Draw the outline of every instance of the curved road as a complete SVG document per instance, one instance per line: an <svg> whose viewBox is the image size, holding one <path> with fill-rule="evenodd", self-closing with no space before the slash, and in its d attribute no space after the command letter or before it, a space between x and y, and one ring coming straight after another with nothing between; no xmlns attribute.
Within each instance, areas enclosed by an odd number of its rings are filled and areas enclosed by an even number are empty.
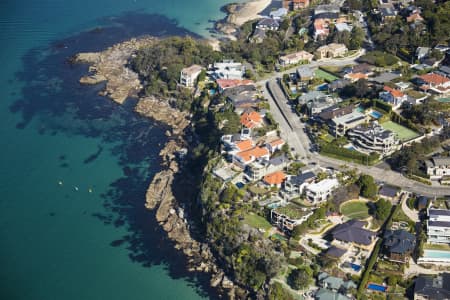
<svg viewBox="0 0 450 300"><path fill-rule="evenodd" d="M450 187L440 186L429 186L409 179L397 172L391 170L387 170L374 166L366 166L358 164L346 162L339 160L319 155L318 153L311 152L310 140L306 133L304 124L300 122L300 119L288 101L277 81L276 74L269 79L259 82L262 87L263 94L269 101L271 112L275 120L279 123L281 135L300 157L308 163L312 162L320 164L325 167L331 167L335 169L343 169L343 167L351 167L356 169L360 172L373 176L376 180L385 182L392 185L401 187L403 190L419 194L430 197L450 195ZM341 61L337 63L349 64L350 60L346 60L345 63ZM314 63L309 66L318 65Z"/></svg>

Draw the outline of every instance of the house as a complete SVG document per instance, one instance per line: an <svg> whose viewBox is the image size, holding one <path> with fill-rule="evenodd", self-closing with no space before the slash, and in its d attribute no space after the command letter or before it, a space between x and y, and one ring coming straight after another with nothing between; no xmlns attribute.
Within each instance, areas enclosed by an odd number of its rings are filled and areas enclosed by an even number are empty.
<svg viewBox="0 0 450 300"><path fill-rule="evenodd" d="M346 296L336 292L331 291L327 289L321 288L316 292L315 297L316 300L350 300L350 298Z"/></svg>
<svg viewBox="0 0 450 300"><path fill-rule="evenodd" d="M263 124L263 119L259 113L255 111L251 110L253 111L248 111L243 113L240 118L240 122L244 127L252 129L255 128L261 127Z"/></svg>
<svg viewBox="0 0 450 300"><path fill-rule="evenodd" d="M381 8L380 9L380 13L381 19L383 23L389 20L391 20L395 18L397 14L397 11L392 7L383 7Z"/></svg>
<svg viewBox="0 0 450 300"><path fill-rule="evenodd" d="M358 64L352 67L351 70L352 73L361 73L369 75L367 76L373 75L373 66L370 65L366 63L361 63L363 64Z"/></svg>
<svg viewBox="0 0 450 300"><path fill-rule="evenodd" d="M259 160L249 164L245 167L244 174L245 178L252 182L257 181L261 179L268 174L283 170L289 163L289 159L283 155L276 157L269 160Z"/></svg>
<svg viewBox="0 0 450 300"><path fill-rule="evenodd" d="M284 66L290 65L297 64L301 62L311 62L313 59L314 55L309 53L310 52L302 51L301 51L289 54L280 57L279 60L281 65Z"/></svg>
<svg viewBox="0 0 450 300"><path fill-rule="evenodd" d="M251 80L243 79L245 80L239 79L217 79L216 82L218 86L219 92L222 92L226 90L226 89L233 88L244 85L254 85L254 82Z"/></svg>
<svg viewBox="0 0 450 300"><path fill-rule="evenodd" d="M308 0L283 0L283 8L285 8L289 10L295 10L307 8L310 4L310 1Z"/></svg>
<svg viewBox="0 0 450 300"><path fill-rule="evenodd" d="M380 84L384 84L393 80L397 78L401 77L401 73L395 72L384 72L377 76L372 78L370 78L367 80Z"/></svg>
<svg viewBox="0 0 450 300"><path fill-rule="evenodd" d="M256 28L264 30L269 30L276 31L278 30L280 25L278 21L276 19L268 18L263 18L259 20L256 25Z"/></svg>
<svg viewBox="0 0 450 300"><path fill-rule="evenodd" d="M386 102L390 104L395 108L396 108L400 107L402 103L408 99L407 95L400 91L401 90L394 89L388 86L384 86L383 91L379 93L379 97Z"/></svg>
<svg viewBox="0 0 450 300"><path fill-rule="evenodd" d="M233 155L233 163L242 168L245 169L245 166L259 159L264 159L268 160L270 158L270 154L267 148L263 147L257 147L259 146L249 149L238 152Z"/></svg>
<svg viewBox="0 0 450 300"><path fill-rule="evenodd" d="M307 67L301 67L296 70L296 72L297 76L300 81L304 82L308 82L314 78L314 72L311 68Z"/></svg>
<svg viewBox="0 0 450 300"><path fill-rule="evenodd" d="M315 54L318 59L327 58L334 58L340 56L344 56L348 51L347 47L343 44L333 43L319 47L316 51Z"/></svg>
<svg viewBox="0 0 450 300"><path fill-rule="evenodd" d="M303 105L303 104L307 106L308 112L311 115L318 114L325 110L326 109L336 104L337 101L328 95L325 94L319 91L311 91L306 93L305 93L299 97L298 96L298 100L299 104Z"/></svg>
<svg viewBox="0 0 450 300"><path fill-rule="evenodd" d="M277 171L264 176L263 181L266 184L271 187L281 187L286 178L286 174L284 172L280 171Z"/></svg>
<svg viewBox="0 0 450 300"><path fill-rule="evenodd" d="M376 239L376 233L372 231L364 229L367 223L359 220L354 219L345 223L335 226L330 232L333 239L333 243L338 245L342 244L346 245L350 244L366 249L375 243Z"/></svg>
<svg viewBox="0 0 450 300"><path fill-rule="evenodd" d="M403 92L407 90L409 88L410 84L406 82L399 82L394 84L399 88L397 89Z"/></svg>
<svg viewBox="0 0 450 300"><path fill-rule="evenodd" d="M347 293L350 289L355 289L357 288L356 284L352 281L346 281L341 278L332 276L325 272L322 272L318 274L318 285L323 288L334 292L338 292L343 294Z"/></svg>
<svg viewBox="0 0 450 300"><path fill-rule="evenodd" d="M230 145L230 150L229 152L233 153L233 152L235 153L243 151L246 151L253 148L254 146L254 144L253 140L249 139L245 139L247 140L239 140L231 144Z"/></svg>
<svg viewBox="0 0 450 300"><path fill-rule="evenodd" d="M288 12L288 9L284 7L282 7L270 12L269 15L272 19L279 20L286 16Z"/></svg>
<svg viewBox="0 0 450 300"><path fill-rule="evenodd" d="M245 67L242 63L236 62L232 60L223 60L222 62L218 62L214 63L212 67L210 69L209 73L213 78L218 79L238 79L238 80L242 79L245 73Z"/></svg>
<svg viewBox="0 0 450 300"><path fill-rule="evenodd" d="M328 178L319 182L311 184L307 186L305 191L306 193L306 199L312 203L315 204L325 201L326 201L331 194L339 185L339 183L337 179L328 179Z"/></svg>
<svg viewBox="0 0 450 300"><path fill-rule="evenodd" d="M335 29L339 32L343 32L345 31L350 32L352 31L352 27L350 26L346 23L336 23L335 25Z"/></svg>
<svg viewBox="0 0 450 300"><path fill-rule="evenodd" d="M381 197L387 200L392 201L397 197L399 192L399 188L385 184L380 188L380 189L378 193L380 197Z"/></svg>
<svg viewBox="0 0 450 300"><path fill-rule="evenodd" d="M328 19L333 22L335 22L339 17L340 13L340 9L338 5L318 5L314 10L314 19Z"/></svg>
<svg viewBox="0 0 450 300"><path fill-rule="evenodd" d="M445 95L450 93L450 79L444 76L440 75L436 73L429 73L418 77L425 83L420 88L423 90L428 91L432 91L438 94L445 94Z"/></svg>
<svg viewBox="0 0 450 300"><path fill-rule="evenodd" d="M347 249L340 248L335 246L332 246L328 248L324 254L325 256L330 258L339 260L343 257L346 252L347 254Z"/></svg>
<svg viewBox="0 0 450 300"><path fill-rule="evenodd" d="M421 274L417 277L415 281L414 292L414 300L446 300L450 299L450 273L443 273L439 275L425 275Z"/></svg>
<svg viewBox="0 0 450 300"><path fill-rule="evenodd" d="M351 84L351 81L347 79L338 79L328 84L328 88L330 92L336 92L343 89L346 86Z"/></svg>
<svg viewBox="0 0 450 300"><path fill-rule="evenodd" d="M407 23L415 23L424 21L424 20L420 14L420 12L416 11L412 13L407 17L406 18Z"/></svg>
<svg viewBox="0 0 450 300"><path fill-rule="evenodd" d="M226 88L222 93L228 102L232 104L234 108L236 113L241 114L245 111L249 109L254 109L258 108L258 104L261 100L258 97L258 92L255 86L250 84L251 85L242 85L231 88Z"/></svg>
<svg viewBox="0 0 450 300"><path fill-rule="evenodd" d="M287 196L289 199L293 198L298 197L303 194L306 187L307 186L313 182L315 178L315 174L311 172L307 172L294 176L290 176L285 180L283 190L283 194Z"/></svg>
<svg viewBox="0 0 450 300"><path fill-rule="evenodd" d="M192 66L185 68L182 69L180 75L180 84L187 87L193 87L195 84L198 77L202 71L204 69L199 65L192 65Z"/></svg>
<svg viewBox="0 0 450 300"><path fill-rule="evenodd" d="M413 252L415 248L416 244L416 239L415 235L408 232L402 229L398 230L386 230L383 237L383 250L389 260L396 262L402 263L406 263Z"/></svg>
<svg viewBox="0 0 450 300"><path fill-rule="evenodd" d="M369 125L359 125L352 129L348 131L348 135L355 145L369 152L377 152L384 156L391 154L398 149L399 141L395 134L391 131L383 128L375 122L373 122Z"/></svg>
<svg viewBox="0 0 450 300"><path fill-rule="evenodd" d="M271 210L271 222L283 231L288 232L292 231L295 227L295 226L299 225L308 219L314 212L310 209L304 208L299 206L295 204L288 204L288 205L275 208Z"/></svg>
<svg viewBox="0 0 450 300"><path fill-rule="evenodd" d="M353 112L354 107L353 105L343 106L345 107L340 107L337 105L332 105L334 106L328 108L324 110L319 114L319 118L324 122L327 123L331 121L332 119L347 115Z"/></svg>
<svg viewBox="0 0 450 300"><path fill-rule="evenodd" d="M427 221L427 242L434 244L450 244L450 210L442 209L428 208L427 213L429 219Z"/></svg>
<svg viewBox="0 0 450 300"><path fill-rule="evenodd" d="M446 76L444 77L450 78L450 68L449 66L442 65L439 69L439 72L442 76Z"/></svg>
<svg viewBox="0 0 450 300"><path fill-rule="evenodd" d="M415 54L416 58L420 61L425 58L429 55L431 49L428 47L417 47Z"/></svg>
<svg viewBox="0 0 450 300"><path fill-rule="evenodd" d="M354 128L367 122L369 118L368 116L360 112L355 110L350 113L340 116L333 118L330 123L330 129L333 135L337 137L340 136L344 136L349 130Z"/></svg>
<svg viewBox="0 0 450 300"><path fill-rule="evenodd" d="M319 18L321 19L315 19L313 24L314 32L314 39L316 40L320 39L324 39L328 36L330 32L329 28L330 22L328 19L323 19Z"/></svg>
<svg viewBox="0 0 450 300"><path fill-rule="evenodd" d="M446 176L450 175L450 157L440 156L435 156L437 157L433 157L428 161L426 161L427 171L427 175L429 175L431 180L439 180Z"/></svg>
<svg viewBox="0 0 450 300"><path fill-rule="evenodd" d="M361 79L368 79L368 75L363 73L349 73L344 75L344 78L350 80L351 82L355 82Z"/></svg>
<svg viewBox="0 0 450 300"><path fill-rule="evenodd" d="M284 140L280 138L277 138L277 139L270 141L266 143L266 146L271 154L278 150L281 150L284 145L286 144Z"/></svg>

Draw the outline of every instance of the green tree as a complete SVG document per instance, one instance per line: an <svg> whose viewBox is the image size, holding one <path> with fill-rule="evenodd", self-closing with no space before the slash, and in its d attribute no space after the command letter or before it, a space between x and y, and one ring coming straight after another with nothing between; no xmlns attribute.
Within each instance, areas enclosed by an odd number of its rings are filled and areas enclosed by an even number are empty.
<svg viewBox="0 0 450 300"><path fill-rule="evenodd" d="M380 221L384 221L389 215L391 211L392 207L392 205L390 201L383 199L379 199L375 204L375 218Z"/></svg>
<svg viewBox="0 0 450 300"><path fill-rule="evenodd" d="M284 289L280 282L275 282L270 286L269 290L268 297L269 300L293 300L294 298L288 291Z"/></svg>
<svg viewBox="0 0 450 300"><path fill-rule="evenodd" d="M304 289L308 287L312 281L313 272L311 268L309 266L306 266L292 270L288 277L288 283L293 289L297 290Z"/></svg>
<svg viewBox="0 0 450 300"><path fill-rule="evenodd" d="M364 175L361 175L357 183L360 188L361 188L361 193L360 191L362 197L373 199L377 196L378 188L372 176L366 174L362 174Z"/></svg>

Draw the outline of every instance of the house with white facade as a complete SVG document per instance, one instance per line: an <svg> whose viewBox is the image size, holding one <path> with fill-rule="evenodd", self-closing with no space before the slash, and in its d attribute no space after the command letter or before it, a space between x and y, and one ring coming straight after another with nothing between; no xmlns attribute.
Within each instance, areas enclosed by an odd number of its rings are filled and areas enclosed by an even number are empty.
<svg viewBox="0 0 450 300"><path fill-rule="evenodd" d="M408 96L401 91L387 86L384 86L384 88L382 92L380 92L379 97L386 102L392 105L394 109L399 107L401 106L403 102L408 100Z"/></svg>
<svg viewBox="0 0 450 300"><path fill-rule="evenodd" d="M356 110L351 112L351 113L336 117L331 120L330 125L331 132L337 137L340 136L344 136L349 130L367 122L369 118L367 115Z"/></svg>
<svg viewBox="0 0 450 300"><path fill-rule="evenodd" d="M282 155L268 160L259 160L254 162L247 165L244 172L244 177L250 181L257 181L261 179L265 176L272 173L283 170L289 164L289 160L286 156Z"/></svg>
<svg viewBox="0 0 450 300"><path fill-rule="evenodd" d="M334 179L325 179L319 182L311 184L306 187L306 196L307 200L314 204L320 203L321 202L326 201L331 194L339 185L339 184L338 180L333 178Z"/></svg>
<svg viewBox="0 0 450 300"><path fill-rule="evenodd" d="M187 87L192 87L195 85L196 81L202 70L202 66L198 65L192 65L192 66L185 68L184 67L181 71L180 78L180 84Z"/></svg>
<svg viewBox="0 0 450 300"><path fill-rule="evenodd" d="M400 142L395 134L391 131L385 129L379 125L375 121L369 125L359 125L352 129L347 132L348 136L356 146L363 150L367 152L377 152L384 156L389 155L396 151Z"/></svg>
<svg viewBox="0 0 450 300"><path fill-rule="evenodd" d="M313 214L313 210L309 208L305 208L294 204L288 204L288 205L276 208L271 210L271 222L283 231L288 232L292 231L296 226L301 224L309 218Z"/></svg>
<svg viewBox="0 0 450 300"><path fill-rule="evenodd" d="M439 156L437 157L432 157L430 160L426 161L427 171L427 175L429 175L431 180L440 180L445 176L450 176L450 157L447 157Z"/></svg>
<svg viewBox="0 0 450 300"><path fill-rule="evenodd" d="M308 52L304 51L300 51L298 52L292 53L282 56L280 56L279 61L282 66L297 64L304 61L305 62L310 62L314 59L314 55Z"/></svg>
<svg viewBox="0 0 450 300"><path fill-rule="evenodd" d="M428 235L427 242L429 243L446 244L450 244L450 210L442 209L428 208L427 213L429 219L427 221L427 237Z"/></svg>
<svg viewBox="0 0 450 300"><path fill-rule="evenodd" d="M444 76L437 73L429 73L419 77L423 84L420 88L425 91L429 91L433 92L437 94L446 95L450 94L450 79Z"/></svg>
<svg viewBox="0 0 450 300"><path fill-rule="evenodd" d="M282 192L283 196L289 199L291 199L299 197L303 194L307 186L311 184L314 180L316 176L313 172L306 172L301 174L293 176L293 175L290 176L285 180Z"/></svg>
<svg viewBox="0 0 450 300"><path fill-rule="evenodd" d="M234 79L241 80L243 77L245 73L245 67L242 63L236 62L232 60L224 60L221 62L217 62L212 65L209 72L212 77L216 79Z"/></svg>

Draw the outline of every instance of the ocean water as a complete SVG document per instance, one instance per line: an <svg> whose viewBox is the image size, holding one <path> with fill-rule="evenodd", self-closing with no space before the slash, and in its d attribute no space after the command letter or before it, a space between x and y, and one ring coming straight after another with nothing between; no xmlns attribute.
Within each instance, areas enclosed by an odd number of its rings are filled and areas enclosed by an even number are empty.
<svg viewBox="0 0 450 300"><path fill-rule="evenodd" d="M0 131L1 135L0 176L0 299L28 299L37 300L66 299L199 299L215 297L202 275L186 273L184 257L176 252L154 220L153 214L143 208L145 191L152 177L159 169L158 153L166 138L164 134L165 128L133 113L130 105L119 106L97 95L102 86L88 87L78 85L77 80L88 67L81 65L70 65L67 58L80 51L96 51L129 37L145 34L158 35L206 35L211 24L208 20L222 18L219 9L227 0L126 0L84 0L74 1L52 0L0 0Z"/></svg>

